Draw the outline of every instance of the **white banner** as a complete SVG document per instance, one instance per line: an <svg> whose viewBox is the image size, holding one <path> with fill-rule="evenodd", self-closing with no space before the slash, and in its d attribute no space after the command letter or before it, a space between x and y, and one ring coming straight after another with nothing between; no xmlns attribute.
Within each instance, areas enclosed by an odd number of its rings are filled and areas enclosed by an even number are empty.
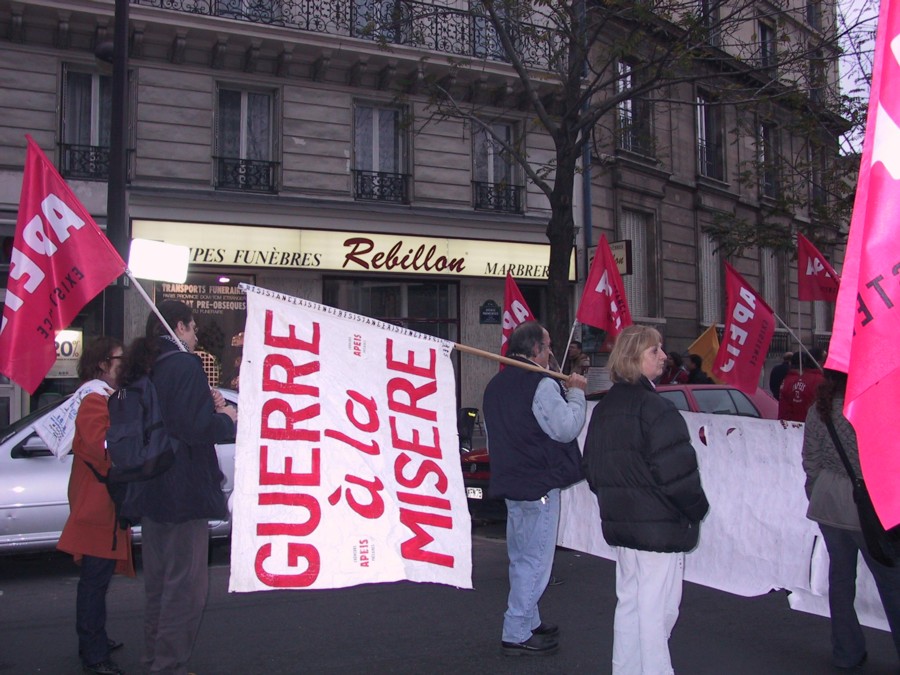
<svg viewBox="0 0 900 675"><path fill-rule="evenodd" d="M471 528L459 461L454 374L450 357L453 343L351 313L247 285L247 319L240 379L239 418L236 455L230 591L240 592L278 589L331 588L401 580L442 583L471 589Z"/></svg>
<svg viewBox="0 0 900 675"><path fill-rule="evenodd" d="M808 505L804 489L805 475L801 463L803 424L797 423L683 412L697 454L702 483L711 507L701 526L698 547L685 557L685 580L743 596L761 595L775 589L789 589L792 608L828 615L827 590L828 556L817 524L805 518ZM616 557L603 538L597 500L584 481L562 492L562 508L558 544L610 559ZM861 558L856 606L862 624L886 630L886 620L871 576ZM583 447L587 424L579 441ZM594 404L589 402L588 419Z"/></svg>

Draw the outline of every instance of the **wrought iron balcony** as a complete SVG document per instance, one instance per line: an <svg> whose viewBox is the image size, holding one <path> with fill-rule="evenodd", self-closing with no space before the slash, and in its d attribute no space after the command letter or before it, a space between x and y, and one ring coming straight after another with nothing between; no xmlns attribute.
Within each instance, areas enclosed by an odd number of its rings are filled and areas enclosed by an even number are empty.
<svg viewBox="0 0 900 675"><path fill-rule="evenodd" d="M362 200L388 201L402 203L408 203L407 174L354 170L354 193L356 198Z"/></svg>
<svg viewBox="0 0 900 675"><path fill-rule="evenodd" d="M228 189L272 193L276 193L276 182L275 177L278 163L274 162L225 157L214 157L216 165L216 172L215 187L219 189Z"/></svg>
<svg viewBox="0 0 900 675"><path fill-rule="evenodd" d="M632 110L620 108L618 111L617 148L652 158L655 154L654 141L649 113L645 114L638 114ZM645 109L648 107L645 102L636 101L632 104Z"/></svg>
<svg viewBox="0 0 900 675"><path fill-rule="evenodd" d="M474 196L474 208L481 210L490 210L504 212L517 213L521 211L521 195L523 191L522 186L512 185L501 183L473 182Z"/></svg>
<svg viewBox="0 0 900 675"><path fill-rule="evenodd" d="M60 172L62 176L69 178L95 180L109 180L109 147L103 146L64 144L60 144Z"/></svg>
<svg viewBox="0 0 900 675"><path fill-rule="evenodd" d="M698 161L699 173L704 176L718 180L725 180L724 167L721 144L713 143L709 143L701 139L698 142Z"/></svg>
<svg viewBox="0 0 900 675"><path fill-rule="evenodd" d="M266 24L297 30L380 41L455 55L509 61L495 29L485 14L424 2L408 0L130 0L134 4L172 11L222 17L241 21ZM517 21L509 21L510 33L517 52L528 67L549 70L565 64L566 52L562 38L549 28Z"/></svg>

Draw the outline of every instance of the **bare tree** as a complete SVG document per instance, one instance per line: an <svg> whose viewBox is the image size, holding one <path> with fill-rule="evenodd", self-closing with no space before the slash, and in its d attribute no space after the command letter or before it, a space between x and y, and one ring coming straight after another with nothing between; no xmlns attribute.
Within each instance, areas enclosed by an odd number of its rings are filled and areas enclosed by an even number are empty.
<svg viewBox="0 0 900 675"><path fill-rule="evenodd" d="M552 211L545 231L550 244L548 328L555 345L564 345L569 331L569 268L575 237L572 196L586 146L598 157L606 151L620 106L652 97L654 104L693 105L675 93L685 83L703 82L716 92L716 104L749 109L777 109L779 118L801 127L816 149L795 153L790 183L799 185L812 174L815 161L828 169L814 172L825 191L846 196L847 182L837 158L838 140L858 118L848 118L848 101L836 97L839 39L860 30L859 23L835 22L832 6L814 2L800 9L772 9L777 5L750 0L533 0L529 3L513 0L482 0L471 3L473 14L485 22L518 78L511 108L481 105L453 89L453 77L431 83L431 103L435 116L463 118L492 137L495 144L523 170L528 179L546 195ZM494 133L491 122L512 110L528 112L553 141L553 158L537 162L515 143ZM720 240L720 249L731 254L754 244L790 248L791 227L770 228L723 222L711 232ZM800 190L784 193L771 209L789 214L803 199ZM742 180L759 180L767 165L742 166ZM535 68L529 57L538 44L543 54L542 68ZM841 228L829 228L831 240L839 238ZM840 216L827 215L828 223L841 222ZM471 62L460 61L459 68L471 67Z"/></svg>

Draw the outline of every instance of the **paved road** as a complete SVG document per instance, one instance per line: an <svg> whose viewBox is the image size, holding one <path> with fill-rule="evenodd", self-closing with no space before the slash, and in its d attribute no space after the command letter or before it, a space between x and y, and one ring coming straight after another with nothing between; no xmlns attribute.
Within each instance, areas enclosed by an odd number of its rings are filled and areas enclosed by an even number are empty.
<svg viewBox="0 0 900 675"><path fill-rule="evenodd" d="M210 598L190 669L201 675L295 673L356 675L441 673L542 674L609 673L614 603L614 565L608 561L560 548L554 571L565 583L548 589L541 607L545 619L561 624L561 651L553 657L505 658L499 651L499 629L507 591L505 548L500 525L481 524L473 533L474 590L460 590L436 585L401 583L328 591L227 594L228 546L216 549L211 570ZM783 591L756 598L744 598L686 583L681 615L670 644L677 673L693 675L811 675L845 672L830 667L828 620L790 610ZM65 675L79 672L73 623L76 572L67 556L0 557L0 673ZM127 644L115 657L129 673L139 673L142 594L140 581L116 579L110 592L109 632ZM862 673L877 675L900 672L892 642L888 633L866 629L870 658Z"/></svg>

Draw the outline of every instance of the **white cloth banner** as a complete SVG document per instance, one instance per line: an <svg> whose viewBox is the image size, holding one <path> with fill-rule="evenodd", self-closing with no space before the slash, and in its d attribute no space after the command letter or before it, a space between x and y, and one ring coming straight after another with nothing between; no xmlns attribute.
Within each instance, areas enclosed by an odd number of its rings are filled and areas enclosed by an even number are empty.
<svg viewBox="0 0 900 675"><path fill-rule="evenodd" d="M805 518L808 502L804 491L805 475L801 464L803 424L683 412L697 453L702 483L711 508L701 526L699 546L685 558L685 580L744 596L762 595L773 589L789 589L791 607L828 616L827 589L828 556L817 524ZM562 492L562 510L558 544L613 560L615 556L603 538L597 500L584 481ZM886 630L884 613L869 571L861 561L856 605L862 624ZM587 424L580 439L582 448Z"/></svg>
<svg viewBox="0 0 900 675"><path fill-rule="evenodd" d="M366 583L406 580L441 583L471 589L471 526L459 461L454 373L450 357L453 343L336 309L251 286L242 286L247 293L247 315L241 371L236 455L230 591L339 588Z"/></svg>
<svg viewBox="0 0 900 675"><path fill-rule="evenodd" d="M82 384L68 400L59 406L50 414L40 419L35 422L35 430L48 447L61 462L72 449L75 431L75 420L82 401L87 394L98 393L108 398L113 390L107 383L99 379L93 379Z"/></svg>

